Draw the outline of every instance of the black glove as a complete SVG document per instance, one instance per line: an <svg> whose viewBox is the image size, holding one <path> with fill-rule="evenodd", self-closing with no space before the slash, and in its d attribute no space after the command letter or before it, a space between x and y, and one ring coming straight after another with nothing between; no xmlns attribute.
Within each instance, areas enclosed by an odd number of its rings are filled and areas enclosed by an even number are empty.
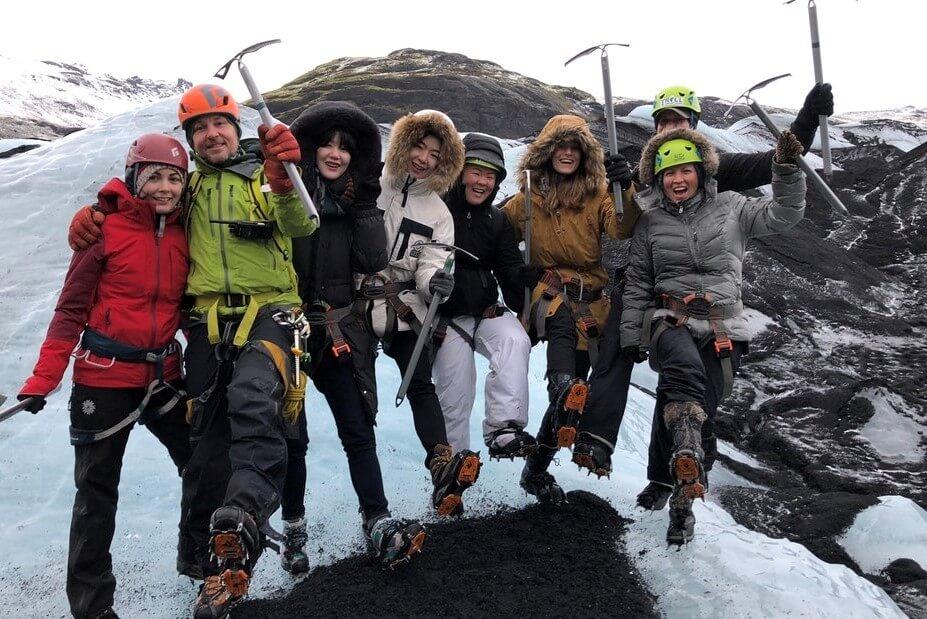
<svg viewBox="0 0 927 619"><path fill-rule="evenodd" d="M622 190L626 190L630 187L632 180L632 172L629 164L625 157L620 153L612 155L606 152L604 161L607 181L610 185L615 182L619 183Z"/></svg>
<svg viewBox="0 0 927 619"><path fill-rule="evenodd" d="M362 210L371 208L376 206L376 202L381 192L380 177L383 166L383 162L379 162L359 176L355 183L355 210Z"/></svg>
<svg viewBox="0 0 927 619"><path fill-rule="evenodd" d="M834 101L831 84L826 83L816 84L808 93L798 116L809 116L816 119L819 115L830 116L833 114L834 106Z"/></svg>
<svg viewBox="0 0 927 619"><path fill-rule="evenodd" d="M36 414L44 408L46 404L46 398L39 395L32 396L26 395L20 395L17 400L22 401L31 398L30 404L23 409L33 414Z"/></svg>
<svg viewBox="0 0 927 619"><path fill-rule="evenodd" d="M525 265L518 268L518 281L525 287L533 290L541 278L543 271L541 267L530 265Z"/></svg>
<svg viewBox="0 0 927 619"><path fill-rule="evenodd" d="M803 155L804 149L797 137L789 130L781 131L781 133L776 146L774 159L776 163L783 164L787 164L794 163L795 158Z"/></svg>
<svg viewBox="0 0 927 619"><path fill-rule="evenodd" d="M445 298L450 296L454 288L454 279L453 275L443 270L438 270L432 277L429 282L429 291L434 295L440 296Z"/></svg>
<svg viewBox="0 0 927 619"><path fill-rule="evenodd" d="M647 353L636 346L628 346L622 347L622 355L626 358L631 360L635 363L640 363L646 361L648 357Z"/></svg>

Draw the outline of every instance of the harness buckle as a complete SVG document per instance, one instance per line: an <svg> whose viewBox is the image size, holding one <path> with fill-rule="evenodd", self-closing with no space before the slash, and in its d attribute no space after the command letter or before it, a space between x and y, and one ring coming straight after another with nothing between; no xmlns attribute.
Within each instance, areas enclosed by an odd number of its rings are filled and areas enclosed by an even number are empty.
<svg viewBox="0 0 927 619"><path fill-rule="evenodd" d="M232 293L227 293L223 295L224 302L227 308L236 308L245 307L249 305L251 299L251 295Z"/></svg>
<svg viewBox="0 0 927 619"><path fill-rule="evenodd" d="M542 294L545 297L551 300L561 293L563 282L555 274L554 272L548 269L544 271L539 283L544 283L546 287Z"/></svg>
<svg viewBox="0 0 927 619"><path fill-rule="evenodd" d="M731 356L733 349L732 341L728 338L726 334L720 333L716 333L714 344L715 351L718 357L722 358L726 358Z"/></svg>
<svg viewBox="0 0 927 619"><path fill-rule="evenodd" d="M599 337L599 333L598 324L594 317L591 313L580 315L579 320L580 327L587 337L588 338L595 338Z"/></svg>
<svg viewBox="0 0 927 619"><path fill-rule="evenodd" d="M331 349L334 357L339 361L344 361L351 355L352 351L350 345L343 339L339 339L337 340L333 340L333 344ZM345 358L341 358L343 354Z"/></svg>

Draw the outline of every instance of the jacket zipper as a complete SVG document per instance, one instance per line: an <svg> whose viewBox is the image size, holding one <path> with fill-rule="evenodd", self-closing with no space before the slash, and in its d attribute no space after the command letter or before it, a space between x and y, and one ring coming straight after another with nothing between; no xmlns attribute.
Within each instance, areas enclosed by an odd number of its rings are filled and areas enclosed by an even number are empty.
<svg viewBox="0 0 927 619"><path fill-rule="evenodd" d="M155 280L155 287L151 302L151 335L149 348L154 348L157 341L157 308L160 292L161 254L161 243L162 231L161 226L165 221L165 215L159 215L157 219L156 230L154 242L155 248L155 268L154 272ZM148 368L147 373L149 383L153 378L154 368L149 364L145 364Z"/></svg>
<svg viewBox="0 0 927 619"><path fill-rule="evenodd" d="M415 179L409 175L408 175L406 180L403 185L402 191L403 197L401 205L404 209L407 203L408 195L408 191L410 187L414 182Z"/></svg>
<svg viewBox="0 0 927 619"><path fill-rule="evenodd" d="M220 226L219 234L220 246L220 254L222 259L223 271L223 275L225 283L225 294L231 294L231 287L230 283L228 263L225 245L225 226ZM219 219L225 219L223 208L221 187L221 179L222 171L217 176L217 185L216 187L218 196L217 205ZM231 187L230 185L230 203L231 201Z"/></svg>
<svg viewBox="0 0 927 619"><path fill-rule="evenodd" d="M697 230L690 228L691 218L687 215L681 218L686 231L687 245L692 256L694 265L698 275L698 286L695 292L698 294L703 294L703 273L699 259L698 247Z"/></svg>

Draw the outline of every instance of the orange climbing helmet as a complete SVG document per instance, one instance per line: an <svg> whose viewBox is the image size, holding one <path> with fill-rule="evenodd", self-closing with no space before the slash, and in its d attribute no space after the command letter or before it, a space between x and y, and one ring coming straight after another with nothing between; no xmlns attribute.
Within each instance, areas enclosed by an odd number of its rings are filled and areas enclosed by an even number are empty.
<svg viewBox="0 0 927 619"><path fill-rule="evenodd" d="M178 118L182 128L189 132L187 126L189 122L198 117L210 114L223 114L229 117L240 133L240 112L238 104L227 90L220 86L208 84L200 84L188 89L181 97L178 109Z"/></svg>

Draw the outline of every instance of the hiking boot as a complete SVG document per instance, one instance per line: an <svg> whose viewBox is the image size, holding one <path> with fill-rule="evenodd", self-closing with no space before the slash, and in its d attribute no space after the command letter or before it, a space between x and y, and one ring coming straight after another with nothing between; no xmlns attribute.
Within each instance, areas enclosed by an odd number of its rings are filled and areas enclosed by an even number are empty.
<svg viewBox="0 0 927 619"><path fill-rule="evenodd" d="M689 401L671 401L664 407L664 422L673 435L674 452L670 465L670 472L676 487L690 500L703 497L707 491L707 479L703 463L704 457L701 440L701 426L707 417L704 411L697 403Z"/></svg>
<svg viewBox="0 0 927 619"><path fill-rule="evenodd" d="M410 561L414 555L420 552L427 536L425 529L419 522L412 520L396 519L386 515L381 515L364 523L363 528L366 539L371 550L384 567L394 569L402 564Z"/></svg>
<svg viewBox="0 0 927 619"><path fill-rule="evenodd" d="M462 493L476 482L481 465L478 453L467 450L462 450L453 455L449 445L436 445L429 467L431 472L434 489L432 497L432 503L440 516L458 515L462 510Z"/></svg>
<svg viewBox="0 0 927 619"><path fill-rule="evenodd" d="M284 538L281 556L281 562L284 569L294 575L306 573L309 569L309 561L304 549L308 539L305 518L292 521L284 521Z"/></svg>
<svg viewBox="0 0 927 619"><path fill-rule="evenodd" d="M666 537L667 544L680 546L692 540L694 536L695 517L692 511L693 500L687 497L681 487L677 487L673 492L670 502L669 521Z"/></svg>
<svg viewBox="0 0 927 619"><path fill-rule="evenodd" d="M578 437L573 450L572 460L581 468L586 468L589 474L595 473L598 477L609 476L612 470L611 457L614 448L598 436L583 432Z"/></svg>
<svg viewBox="0 0 927 619"><path fill-rule="evenodd" d="M557 505L565 502L566 497L564 491L557 483L554 477L545 470L537 472L534 472L527 463L521 474L520 485L528 494L536 497L539 502Z"/></svg>
<svg viewBox="0 0 927 619"><path fill-rule="evenodd" d="M521 428L511 426L494 431L486 441L489 451L490 459L507 459L512 460L526 457L537 450L537 442L535 438Z"/></svg>
<svg viewBox="0 0 927 619"><path fill-rule="evenodd" d="M249 585L252 554L255 558L260 542L259 531L252 517L243 510L237 507L224 506L216 510L211 517L210 527L212 535L210 540L211 558L215 559L220 569L219 574L206 577L196 601L193 619L220 619L228 616L229 611L246 597Z"/></svg>
<svg viewBox="0 0 927 619"><path fill-rule="evenodd" d="M582 415L588 393L588 385L583 379L574 378L567 374L558 374L551 375L548 382L548 390L552 400L553 412L551 419L553 434L556 438L558 448L568 448L572 446L576 437L579 419Z"/></svg>
<svg viewBox="0 0 927 619"><path fill-rule="evenodd" d="M98 613L92 616L92 619L119 619L119 617L111 606L102 610Z"/></svg>
<svg viewBox="0 0 927 619"><path fill-rule="evenodd" d="M652 511L660 511L665 507L673 491L672 487L656 482L651 481L637 496L636 502L638 506L644 509Z"/></svg>

